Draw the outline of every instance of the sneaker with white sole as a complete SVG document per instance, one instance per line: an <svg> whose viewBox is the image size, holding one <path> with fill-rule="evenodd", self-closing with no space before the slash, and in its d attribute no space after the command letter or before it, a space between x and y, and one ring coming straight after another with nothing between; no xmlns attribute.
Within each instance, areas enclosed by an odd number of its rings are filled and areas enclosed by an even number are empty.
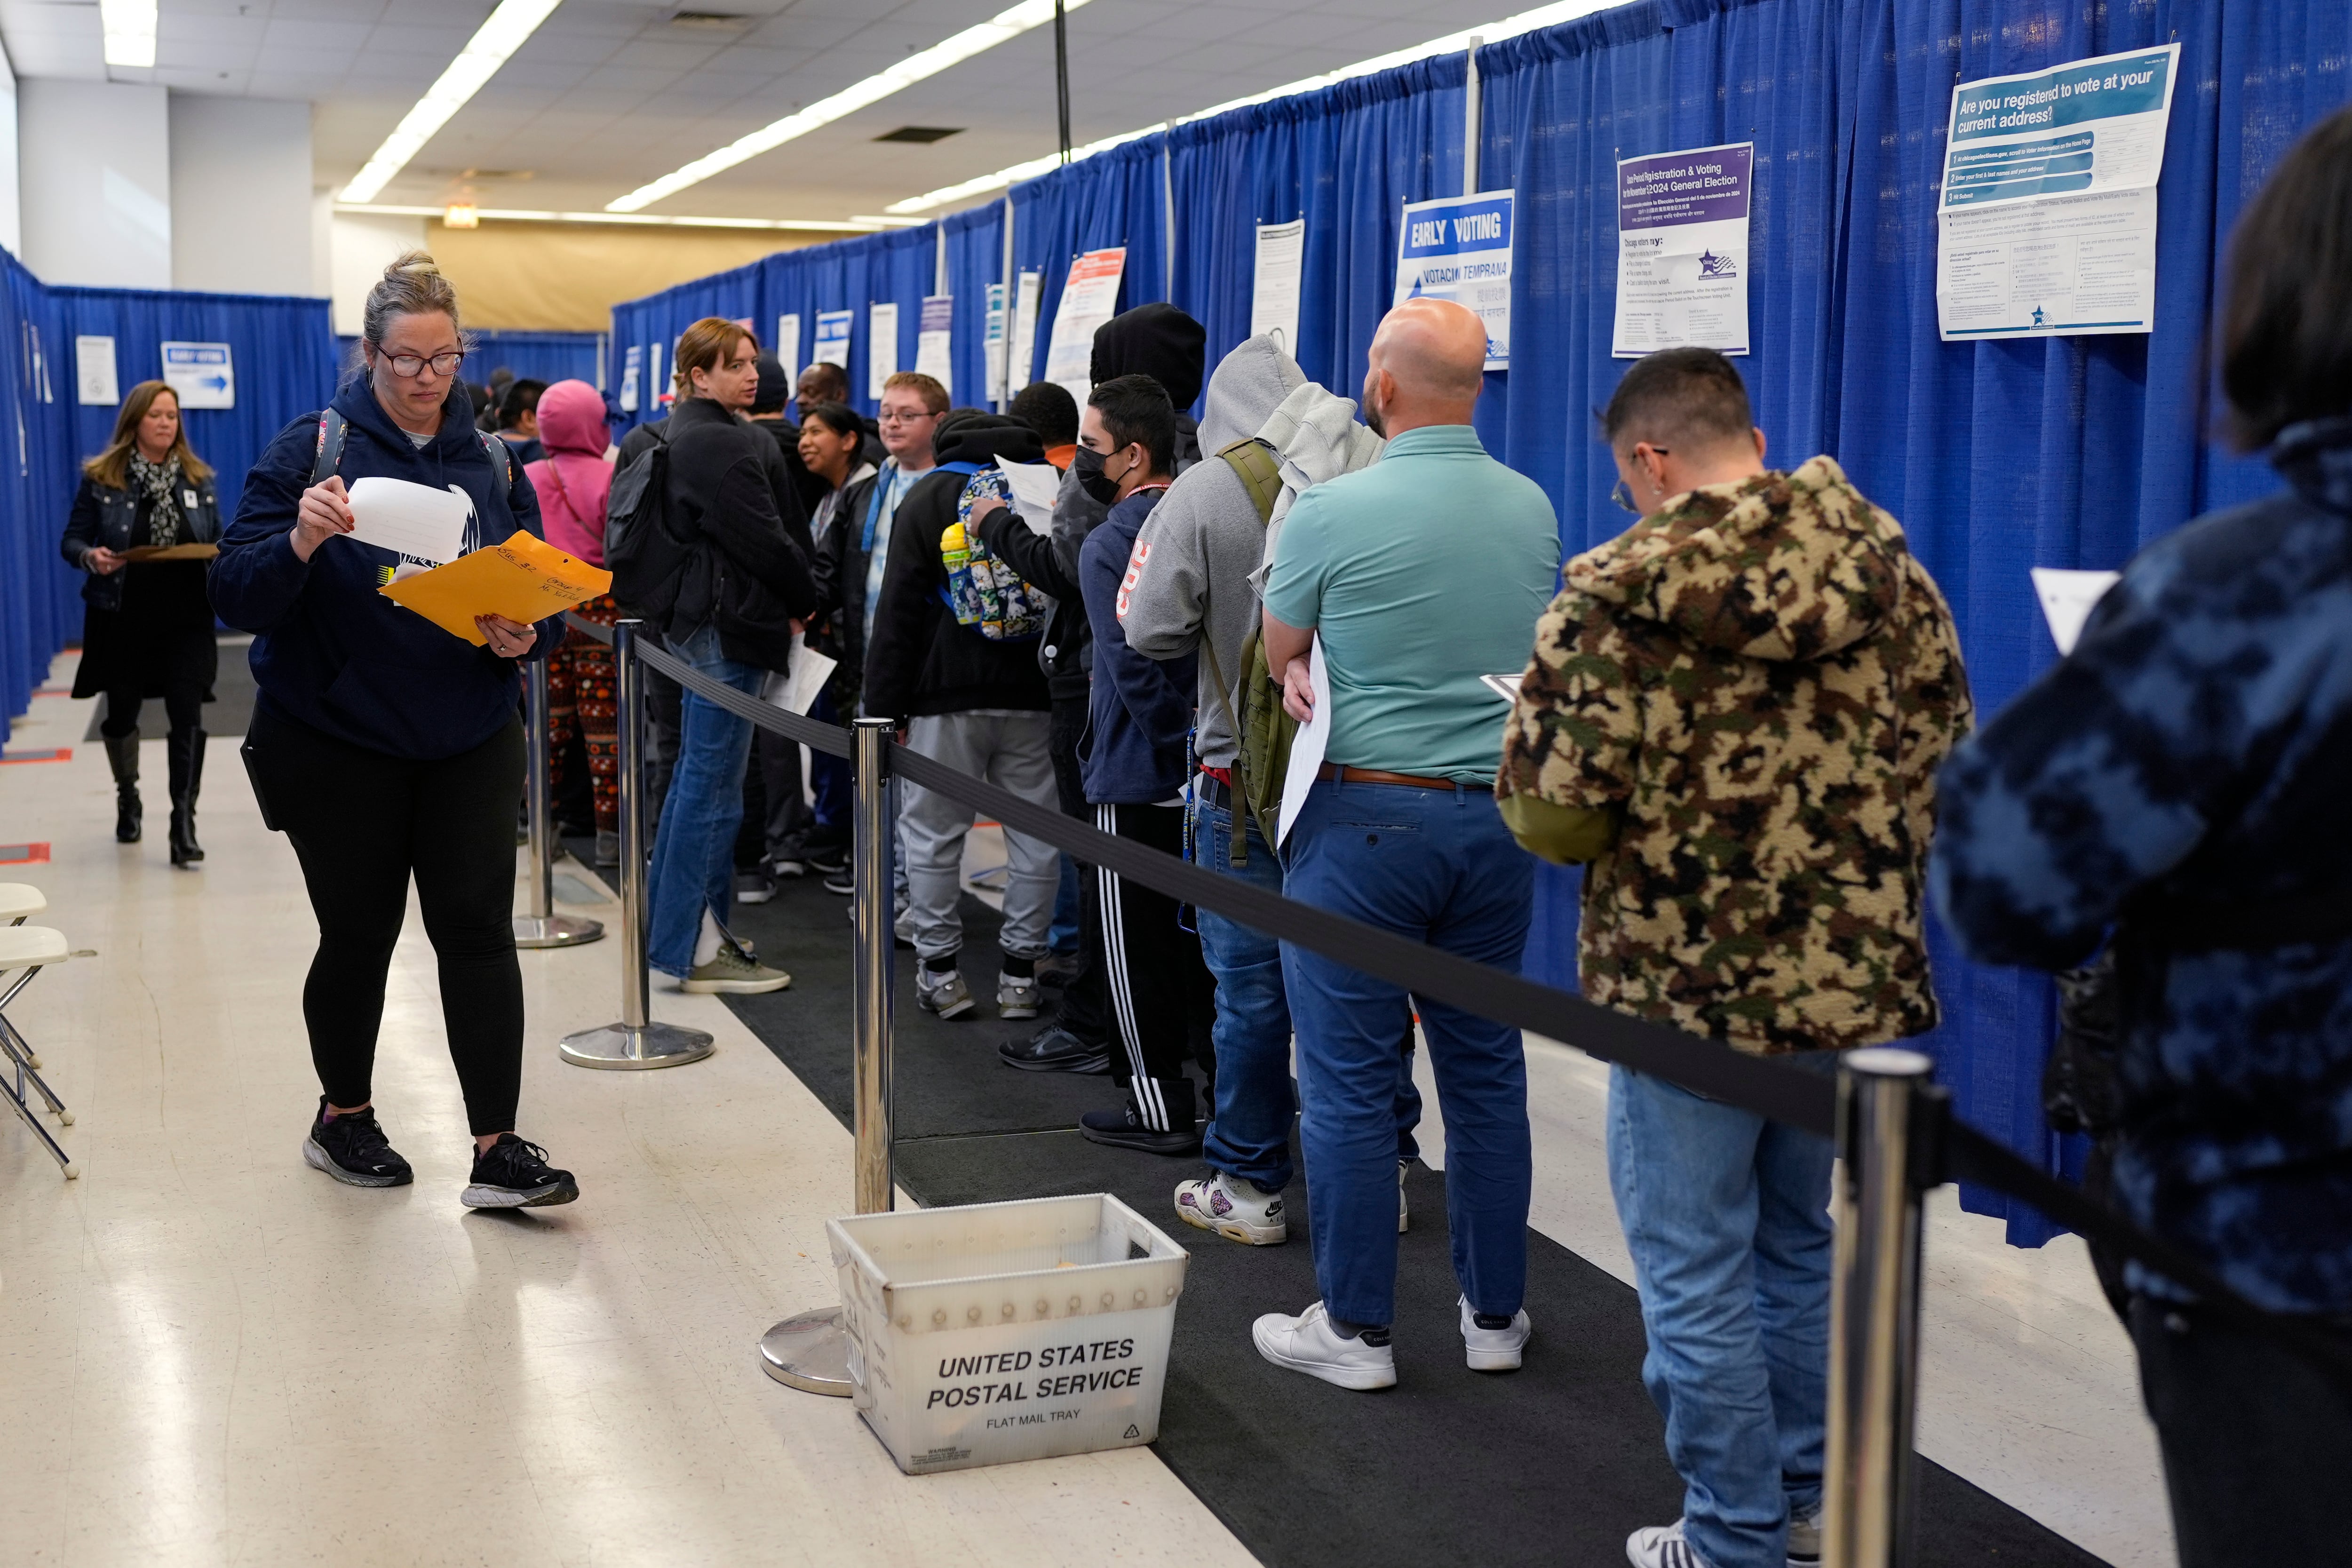
<svg viewBox="0 0 2352 1568"><path fill-rule="evenodd" d="M1253 1340L1261 1355L1274 1364L1302 1373L1345 1389L1367 1391L1394 1386L1396 1380L1393 1352L1386 1329L1367 1329L1356 1338L1341 1338L1331 1327L1323 1303L1318 1300L1296 1316L1276 1313L1260 1316L1253 1324ZM1379 1335L1376 1344L1370 1337Z"/></svg>
<svg viewBox="0 0 2352 1568"><path fill-rule="evenodd" d="M1531 1320L1523 1308L1497 1326L1486 1326L1464 1297L1459 1299L1461 1333L1465 1345L1466 1363L1470 1370L1491 1372L1517 1370L1521 1366L1524 1348L1531 1335Z"/></svg>
<svg viewBox="0 0 2352 1568"><path fill-rule="evenodd" d="M1002 1018L1011 1020L1035 1018L1042 1007L1042 990L1034 976L1019 976L1000 973L996 998Z"/></svg>
<svg viewBox="0 0 2352 1568"><path fill-rule="evenodd" d="M301 1150L307 1163L342 1184L361 1187L380 1188L408 1184L414 1179L411 1165L392 1149L371 1109L328 1118L326 1098L320 1097L320 1108Z"/></svg>
<svg viewBox="0 0 2352 1568"><path fill-rule="evenodd" d="M1408 1203L1404 1188L1408 1162L1401 1159L1398 1163L1398 1194L1399 1199L1397 1229L1400 1235L1408 1234L1410 1214Z"/></svg>
<svg viewBox="0 0 2352 1568"><path fill-rule="evenodd" d="M1643 1528L1633 1532L1626 1542L1626 1556L1633 1568L1710 1568L1706 1560L1685 1541L1684 1521L1679 1520L1670 1526Z"/></svg>
<svg viewBox="0 0 2352 1568"><path fill-rule="evenodd" d="M509 1208L559 1205L575 1201L580 1194L572 1173L548 1165L546 1150L510 1132L502 1133L489 1150L477 1153L469 1184L461 1194L461 1204L470 1208Z"/></svg>
<svg viewBox="0 0 2352 1568"><path fill-rule="evenodd" d="M1248 1246L1276 1246L1286 1241L1286 1224L1281 1194L1265 1191L1247 1180L1219 1172L1206 1178L1181 1183L1174 1191L1177 1215L1190 1225Z"/></svg>
<svg viewBox="0 0 2352 1568"><path fill-rule="evenodd" d="M917 1004L920 1008L933 1013L944 1020L961 1017L973 1011L976 1005L959 970L934 971L927 967L918 967L916 973Z"/></svg>
<svg viewBox="0 0 2352 1568"><path fill-rule="evenodd" d="M694 966L679 984L683 992L700 994L751 994L771 993L789 987L793 980L788 973L761 964L738 943L721 942L717 952L706 963Z"/></svg>
<svg viewBox="0 0 2352 1568"><path fill-rule="evenodd" d="M1822 1510L1817 1506L1811 1512L1800 1515L1792 1512L1788 1532L1787 1561L1789 1568L1818 1568L1822 1559Z"/></svg>

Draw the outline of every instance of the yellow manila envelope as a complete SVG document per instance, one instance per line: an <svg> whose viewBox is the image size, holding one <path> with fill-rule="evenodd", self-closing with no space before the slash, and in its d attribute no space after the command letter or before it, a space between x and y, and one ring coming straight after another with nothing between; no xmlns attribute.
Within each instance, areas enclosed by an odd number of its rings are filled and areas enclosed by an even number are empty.
<svg viewBox="0 0 2352 1568"><path fill-rule="evenodd" d="M545 619L611 590L612 574L576 559L522 530L502 544L478 550L446 564L401 579L378 591L478 647L488 643L473 622L477 616L496 615L526 624Z"/></svg>

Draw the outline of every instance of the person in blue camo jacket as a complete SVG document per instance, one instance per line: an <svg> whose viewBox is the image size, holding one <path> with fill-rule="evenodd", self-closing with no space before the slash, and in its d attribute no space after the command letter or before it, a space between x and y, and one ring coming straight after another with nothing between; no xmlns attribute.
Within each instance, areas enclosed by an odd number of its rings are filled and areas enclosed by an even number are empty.
<svg viewBox="0 0 2352 1568"><path fill-rule="evenodd" d="M2112 930L2122 1022L2115 1054L2123 1117L2112 1183L2127 1217L2194 1254L2232 1289L2271 1311L2296 1314L2352 1355L2352 836L2345 828L2352 785L2352 110L2309 132L2248 207L2233 236L2218 350L2233 437L2265 454L2288 488L2273 498L2202 518L2143 549L2094 610L2074 651L1957 752L1941 778L1931 886L1941 915L1979 961L2060 970L2082 962ZM2158 1426L2183 1566L2343 1562L2339 1493L2352 1439L2352 1377L2267 1335L2220 1321L2176 1284L2133 1266L2130 1316L2148 1410Z"/></svg>

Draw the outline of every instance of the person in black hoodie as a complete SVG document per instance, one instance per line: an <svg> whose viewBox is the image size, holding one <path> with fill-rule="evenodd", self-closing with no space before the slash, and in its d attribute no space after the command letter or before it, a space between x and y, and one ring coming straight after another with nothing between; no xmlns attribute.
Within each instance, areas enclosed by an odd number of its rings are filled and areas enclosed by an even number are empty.
<svg viewBox="0 0 2352 1568"><path fill-rule="evenodd" d="M1049 741L1060 809L1085 821L1093 816L1081 777L1077 746L1087 719L1093 643L1079 574L1080 551L1109 508L1088 494L1081 469L1100 472L1097 456L1078 448L1057 494L1051 537L1037 536L1008 509L991 515L981 523L984 542L1026 580L1054 597L1055 609L1038 653L1053 702ZM1135 374L1158 382L1177 414L1175 472L1198 460L1197 426L1184 410L1199 396L1204 370L1205 329L1172 304L1150 303L1123 312L1097 329L1092 347L1090 379L1096 385ZM1108 1070L1110 1030L1108 993L1094 955L1103 952L1101 932L1086 923L1091 905L1083 905L1079 965L1066 984L1056 1017L1028 1040L1005 1044L1000 1053L1008 1064L1028 1070L1097 1073Z"/></svg>
<svg viewBox="0 0 2352 1568"><path fill-rule="evenodd" d="M767 672L787 668L794 622L810 615L818 603L804 553L805 528L795 540L779 504L797 508L778 487L781 467L774 439L739 416L757 394L756 339L735 321L707 317L682 333L675 356L677 400L667 424L667 524L681 538L697 542L679 575L675 605L661 630L672 653L705 675L756 697ZM649 877L647 963L695 992L757 994L788 986L790 975L757 963L727 932L735 889L734 845L742 816L744 777L752 726L730 711L688 690L681 697L678 753L661 816Z"/></svg>
<svg viewBox="0 0 2352 1568"><path fill-rule="evenodd" d="M364 371L343 383L328 412L307 414L280 432L253 468L207 585L214 608L226 623L256 635L249 657L258 691L243 752L266 824L289 835L301 864L321 933L302 1002L322 1095L302 1150L307 1163L347 1185L390 1188L412 1181L412 1167L391 1148L372 1110L372 1072L390 958L402 926L411 876L438 963L445 1025L476 1145L466 1205L503 1208L567 1203L578 1196L574 1179L515 1133L525 1012L512 935L513 835L524 770L516 661L547 657L562 627L477 616L480 642L453 635L377 592L422 565L354 539L347 484L375 476L463 493L469 511L463 544L470 552L540 528L533 485L499 440L474 430L457 370L464 357L456 294L427 255L412 250L395 260L366 297L361 348Z"/></svg>
<svg viewBox="0 0 2352 1568"><path fill-rule="evenodd" d="M936 470L915 482L897 509L867 647L863 709L869 715L898 720L911 749L1046 805L1056 800L1048 742L1050 700L1032 636L1002 641L961 622L949 599L942 536L961 528L960 504L989 483L976 473L1000 458L1035 463L1044 450L1034 431L1021 422L970 408L950 410L933 430ZM976 1005L959 970L962 847L974 816L970 806L910 784L905 786L899 818L908 885L908 927L921 963L917 986L918 1005L948 1019L971 1014ZM1044 956L1059 869L1054 847L1007 829L1009 869L999 942L1004 954L996 994L1001 1016L1034 1017L1040 1007L1035 963Z"/></svg>

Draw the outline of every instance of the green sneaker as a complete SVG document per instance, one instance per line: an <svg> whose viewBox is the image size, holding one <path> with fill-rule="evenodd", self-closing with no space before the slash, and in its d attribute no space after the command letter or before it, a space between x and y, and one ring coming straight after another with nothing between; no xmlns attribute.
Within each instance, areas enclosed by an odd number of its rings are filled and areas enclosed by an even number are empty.
<svg viewBox="0 0 2352 1568"><path fill-rule="evenodd" d="M688 993L749 994L769 993L784 989L792 984L789 973L761 964L733 943L722 943L711 961L694 967L681 983L680 989Z"/></svg>

